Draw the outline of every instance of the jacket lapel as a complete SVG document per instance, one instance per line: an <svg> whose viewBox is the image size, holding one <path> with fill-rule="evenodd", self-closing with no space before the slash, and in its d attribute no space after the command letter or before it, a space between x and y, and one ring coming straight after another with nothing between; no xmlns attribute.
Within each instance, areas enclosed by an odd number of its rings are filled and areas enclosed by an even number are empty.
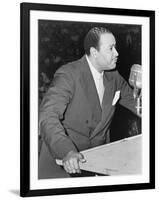
<svg viewBox="0 0 159 200"><path fill-rule="evenodd" d="M81 61L82 63L82 67L81 81L80 81L82 86L84 90L85 96L87 97L88 103L89 105L94 118L99 122L101 119L102 111L98 95L95 84L92 74L89 68L88 63L85 57L86 56L84 56Z"/></svg>
<svg viewBox="0 0 159 200"><path fill-rule="evenodd" d="M109 105L111 105L113 96L114 94L114 85L116 84L113 84L113 80L114 81L112 77L111 76L110 72L104 72L103 81L105 89L104 92L102 103L102 110L104 111L106 106Z"/></svg>
<svg viewBox="0 0 159 200"><path fill-rule="evenodd" d="M112 82L114 81L110 73L112 72L105 72L103 78L104 85L105 89L103 97L102 106L102 116L101 120L95 129L91 136L91 138L92 138L97 135L99 131L101 131L111 116L113 112L112 105L112 101L115 89L115 84Z"/></svg>

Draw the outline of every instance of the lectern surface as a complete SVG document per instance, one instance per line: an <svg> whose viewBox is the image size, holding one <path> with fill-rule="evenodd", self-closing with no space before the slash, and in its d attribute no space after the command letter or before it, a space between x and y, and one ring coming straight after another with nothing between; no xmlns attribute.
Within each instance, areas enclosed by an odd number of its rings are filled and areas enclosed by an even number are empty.
<svg viewBox="0 0 159 200"><path fill-rule="evenodd" d="M80 163L80 168L83 170L94 172L107 175L123 175L136 174L140 174L142 169L142 135L137 135L139 136L135 136L104 145L83 151L81 152L84 156L86 160L86 162L84 163ZM56 163L60 164L60 161Z"/></svg>

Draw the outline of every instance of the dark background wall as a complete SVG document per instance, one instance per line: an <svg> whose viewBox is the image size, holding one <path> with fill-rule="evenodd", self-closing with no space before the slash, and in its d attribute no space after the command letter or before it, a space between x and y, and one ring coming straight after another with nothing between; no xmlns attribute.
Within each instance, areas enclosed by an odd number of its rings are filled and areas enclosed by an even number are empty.
<svg viewBox="0 0 159 200"><path fill-rule="evenodd" d="M101 26L106 27L112 31L116 38L117 46L117 50L119 53L119 57L117 65L117 68L121 75L128 81L131 66L136 63L141 64L141 25L111 24L78 22L58 21L39 20L39 104L43 97L43 96L47 90L49 85L53 78L55 71L62 65L68 62L78 59L83 56L84 52L83 45L83 41L85 36L89 29L95 26ZM140 120L132 114L127 110L122 107L118 106L116 112L112 125L111 132L111 139L112 141L140 133Z"/></svg>

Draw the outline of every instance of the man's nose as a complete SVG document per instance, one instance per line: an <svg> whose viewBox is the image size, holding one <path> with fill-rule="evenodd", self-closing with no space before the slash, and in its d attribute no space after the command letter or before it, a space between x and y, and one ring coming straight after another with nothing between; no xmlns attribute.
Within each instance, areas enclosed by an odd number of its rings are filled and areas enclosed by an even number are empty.
<svg viewBox="0 0 159 200"><path fill-rule="evenodd" d="M114 54L117 58L119 54L117 50L116 49L115 47L114 50Z"/></svg>

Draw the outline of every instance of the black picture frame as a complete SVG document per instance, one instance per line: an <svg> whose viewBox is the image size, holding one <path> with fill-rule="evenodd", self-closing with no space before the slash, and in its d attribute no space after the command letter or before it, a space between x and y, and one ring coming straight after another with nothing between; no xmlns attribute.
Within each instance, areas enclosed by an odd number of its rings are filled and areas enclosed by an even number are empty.
<svg viewBox="0 0 159 200"><path fill-rule="evenodd" d="M20 7L21 17L20 15L21 35L21 56L20 54L21 60L20 64L21 66L21 79L20 84L21 102L20 111L21 109L20 117L21 115L20 130L21 133L20 138L20 196L25 197L31 196L56 195L68 194L87 193L105 192L112 191L137 190L151 189L155 188L155 12L148 10L137 10L125 9L111 8L93 7L89 7L66 5L59 5L28 3L21 3ZM149 133L149 148L150 159L149 162L149 182L138 183L130 184L106 185L80 187L41 189L31 189L30 184L30 122L30 88L32 87L30 83L30 40L31 42L30 33L30 11L50 11L48 12L56 11L60 12L77 13L102 14L102 15L129 16L146 17L149 21L149 44L150 42L149 61L150 70L149 79L150 89L149 102L150 102L149 106L150 110L149 121L150 126Z"/></svg>

